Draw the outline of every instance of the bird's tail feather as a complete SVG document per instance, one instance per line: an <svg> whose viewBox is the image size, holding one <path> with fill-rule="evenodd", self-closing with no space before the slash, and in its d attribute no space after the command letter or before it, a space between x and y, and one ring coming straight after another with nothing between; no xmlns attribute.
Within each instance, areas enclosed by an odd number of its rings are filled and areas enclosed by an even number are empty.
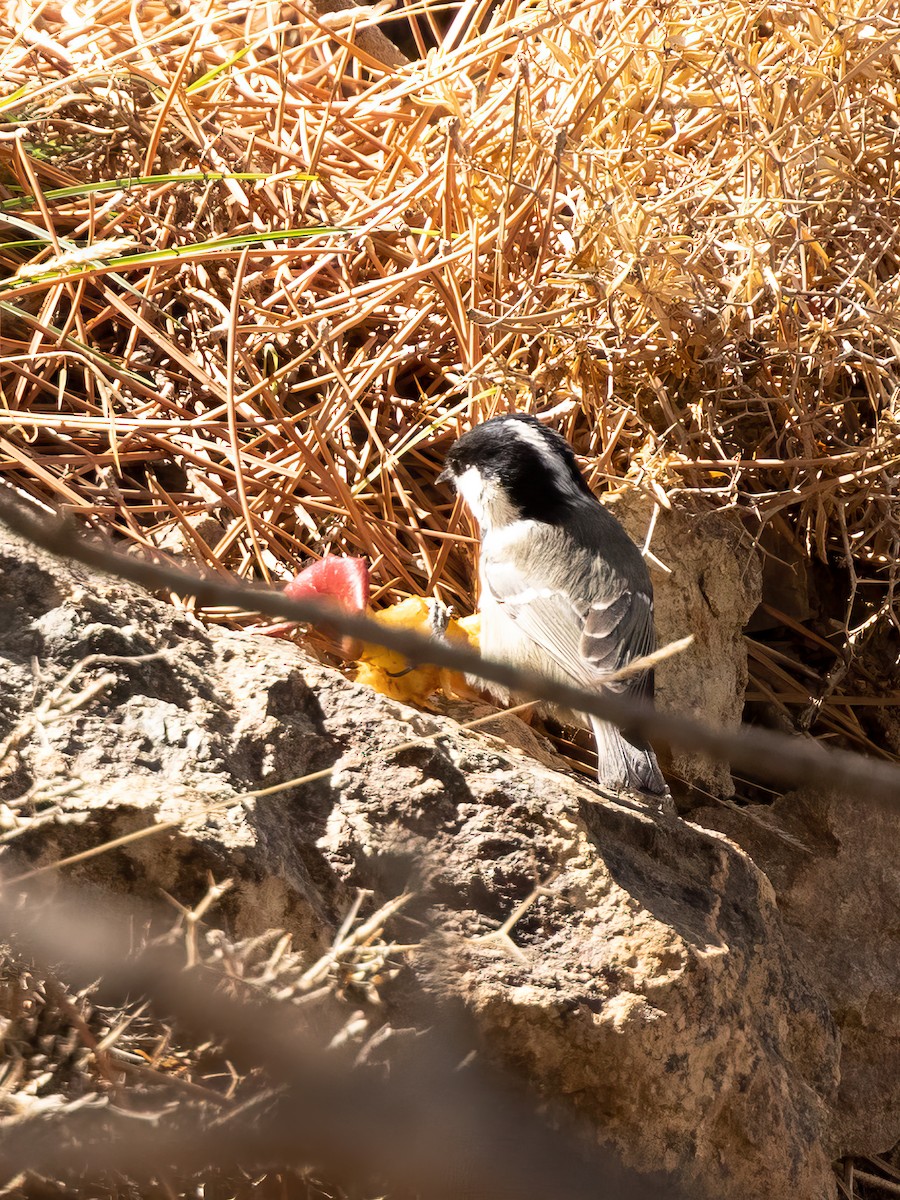
<svg viewBox="0 0 900 1200"><path fill-rule="evenodd" d="M597 745L598 761L598 778L600 783L612 788L624 787L660 795L668 795L668 788L660 770L653 750L643 741L627 736L614 725L591 719Z"/></svg>

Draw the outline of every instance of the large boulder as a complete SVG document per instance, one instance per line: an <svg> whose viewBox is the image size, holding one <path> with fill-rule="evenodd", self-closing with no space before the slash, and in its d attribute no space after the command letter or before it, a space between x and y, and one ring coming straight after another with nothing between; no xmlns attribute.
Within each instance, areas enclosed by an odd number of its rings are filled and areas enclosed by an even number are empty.
<svg viewBox="0 0 900 1200"><path fill-rule="evenodd" d="M900 903L900 872L896 864L897 813L884 806L837 794L823 795L801 789L778 798L773 805L758 805L743 813L720 808L696 810L695 819L725 832L741 844L772 880L787 942L803 962L806 974L826 1001L840 1031L840 1086L833 1117L832 1142L835 1155L882 1155L900 1141Z"/></svg>
<svg viewBox="0 0 900 1200"><path fill-rule="evenodd" d="M835 1193L829 1166L837 1089L838 1038L826 1002L785 940L771 885L747 855L724 836L630 801L605 799L589 782L540 764L492 734L463 731L450 717L419 713L359 687L285 642L209 629L135 588L51 559L5 533L0 535L0 653L3 663L0 739L8 739L0 780L7 872L45 865L141 827L178 824L64 870L117 904L166 892L188 905L204 894L208 873L235 881L215 915L241 937L283 926L312 957L328 942L358 887L370 889L377 904L409 885L416 889L430 949L410 960L422 988L461 997L480 1028L489 1054L528 1078L554 1111L575 1110L595 1137L640 1171L667 1170L683 1176L693 1194L745 1200L819 1200ZM265 796L247 794L312 772L320 777ZM427 740L393 755L388 748L424 736ZM523 906L504 939L494 932Z"/></svg>

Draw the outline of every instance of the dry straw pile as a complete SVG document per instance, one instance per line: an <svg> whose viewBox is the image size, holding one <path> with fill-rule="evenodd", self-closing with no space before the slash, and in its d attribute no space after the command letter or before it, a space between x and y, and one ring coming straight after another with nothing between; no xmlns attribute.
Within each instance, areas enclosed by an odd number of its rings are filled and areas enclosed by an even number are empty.
<svg viewBox="0 0 900 1200"><path fill-rule="evenodd" d="M774 523L799 552L849 566L849 627L891 616L899 548L898 338L900 2L799 3L512 0L358 8L342 0L283 7L270 3L8 0L0 38L0 216L2 220L0 468L24 491L149 547L189 554L219 570L276 581L325 551L369 556L380 602L435 591L466 611L471 603L467 531L459 511L432 483L444 450L467 423L512 407L549 411L585 456L595 484L626 477L663 499L691 496Z"/></svg>

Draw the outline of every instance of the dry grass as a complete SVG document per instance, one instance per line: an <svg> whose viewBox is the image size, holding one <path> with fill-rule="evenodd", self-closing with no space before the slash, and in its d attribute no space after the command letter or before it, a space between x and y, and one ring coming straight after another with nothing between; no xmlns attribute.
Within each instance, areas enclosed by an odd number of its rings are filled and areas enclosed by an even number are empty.
<svg viewBox="0 0 900 1200"><path fill-rule="evenodd" d="M249 1171L205 1168L198 1176L170 1171L165 1166L165 1143L173 1123L203 1112L209 1121L231 1119L275 1094L261 1071L238 1071L221 1045L155 1016L145 1002L114 1008L97 1003L90 990L75 992L45 967L38 967L7 947L0 947L0 1019L3 1023L3 1064L0 1073L0 1114L10 1124L88 1113L102 1131L106 1102L137 1125L153 1120L159 1127L160 1165L158 1186L141 1186L115 1171L80 1173L78 1153L64 1179L45 1178L37 1155L35 1169L9 1177L5 1161L0 1176L0 1197L92 1197L121 1200L139 1195L169 1200L176 1195L257 1196L342 1199L344 1193L333 1185L320 1184L313 1171L287 1168ZM361 892L336 934L331 949L312 965L292 947L290 935L278 930L237 943L203 921L229 884L211 883L206 896L193 910L176 904L182 915L170 930L149 940L142 952L182 946L186 969L200 970L211 985L247 1002L247 1021L254 1019L254 1005L266 1001L299 1008L335 1059L353 1060L384 1027L381 990L398 974L409 947L384 940L384 928L410 897L399 897L360 919L360 910L371 894Z"/></svg>
<svg viewBox="0 0 900 1200"><path fill-rule="evenodd" d="M379 19L386 35L413 26L406 66L355 30L369 10L329 14L259 3L8 2L0 37L0 214L5 222L0 289L0 471L27 493L160 552L186 553L220 571L277 581L328 550L369 557L379 603L430 592L470 609L469 534L459 509L432 486L444 450L467 424L508 408L547 410L584 456L595 486L626 479L669 501L738 508L750 523L774 523L799 554L846 567L851 595L835 657L893 615L899 548L898 192L900 3L643 3L467 0L455 8L412 1ZM829 666L816 667L808 688L765 647L756 659L757 692L794 713L824 691L825 732L860 742L852 704L837 704ZM205 612L208 620L241 621L240 613Z"/></svg>

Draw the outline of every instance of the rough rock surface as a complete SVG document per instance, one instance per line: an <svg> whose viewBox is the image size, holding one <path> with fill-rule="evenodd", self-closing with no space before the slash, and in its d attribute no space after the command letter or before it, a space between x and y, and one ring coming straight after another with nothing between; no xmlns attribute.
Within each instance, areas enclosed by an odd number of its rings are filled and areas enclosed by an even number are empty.
<svg viewBox="0 0 900 1200"><path fill-rule="evenodd" d="M657 701L661 707L699 718L719 727L736 728L741 722L748 675L744 629L762 597L762 569L760 557L739 521L716 513L692 513L658 507L649 542L649 566L654 586L657 635L661 647L693 633L695 641L687 650L661 663L657 669ZM715 763L701 754L678 752L664 766L671 775L720 796L731 796L734 790L727 764ZM653 504L633 492L619 497L611 509L641 547L646 542L655 510Z"/></svg>
<svg viewBox="0 0 900 1200"><path fill-rule="evenodd" d="M66 869L68 874L118 895L155 896L160 888L188 904L206 891L206 871L236 880L219 913L238 937L281 925L313 954L329 937L359 885L383 901L413 879L434 926L446 936L444 966L423 975L423 986L451 989L467 1002L495 1055L530 1076L552 1105L571 1106L634 1167L679 1171L698 1197L811 1200L830 1196L838 1040L829 1011L784 940L772 887L747 856L724 837L665 814L605 800L589 786L442 718L415 712L358 687L284 643L208 630L135 589L52 561L0 531L0 739L13 738L0 762L0 817L6 832L6 870L45 864L141 826L186 815L215 800L222 808L187 818L182 826ZM247 797L245 792L323 768L325 778L268 796ZM490 936L537 885L545 886L511 930L512 947ZM65 698L105 674L106 685L66 712ZM438 739L391 756L384 749L428 731ZM59 682L81 662L70 685Z"/></svg>
<svg viewBox="0 0 900 1200"><path fill-rule="evenodd" d="M787 939L801 958L818 991L826 1000L840 1030L840 1086L832 1136L834 1155L883 1153L900 1141L900 956L898 945L900 902L900 873L896 865L897 812L845 796L819 796L801 791L784 795L772 805L748 810L751 817L723 809L700 809L692 815L703 823L724 831L744 847L772 880ZM804 849L778 835L780 830L800 842Z"/></svg>

